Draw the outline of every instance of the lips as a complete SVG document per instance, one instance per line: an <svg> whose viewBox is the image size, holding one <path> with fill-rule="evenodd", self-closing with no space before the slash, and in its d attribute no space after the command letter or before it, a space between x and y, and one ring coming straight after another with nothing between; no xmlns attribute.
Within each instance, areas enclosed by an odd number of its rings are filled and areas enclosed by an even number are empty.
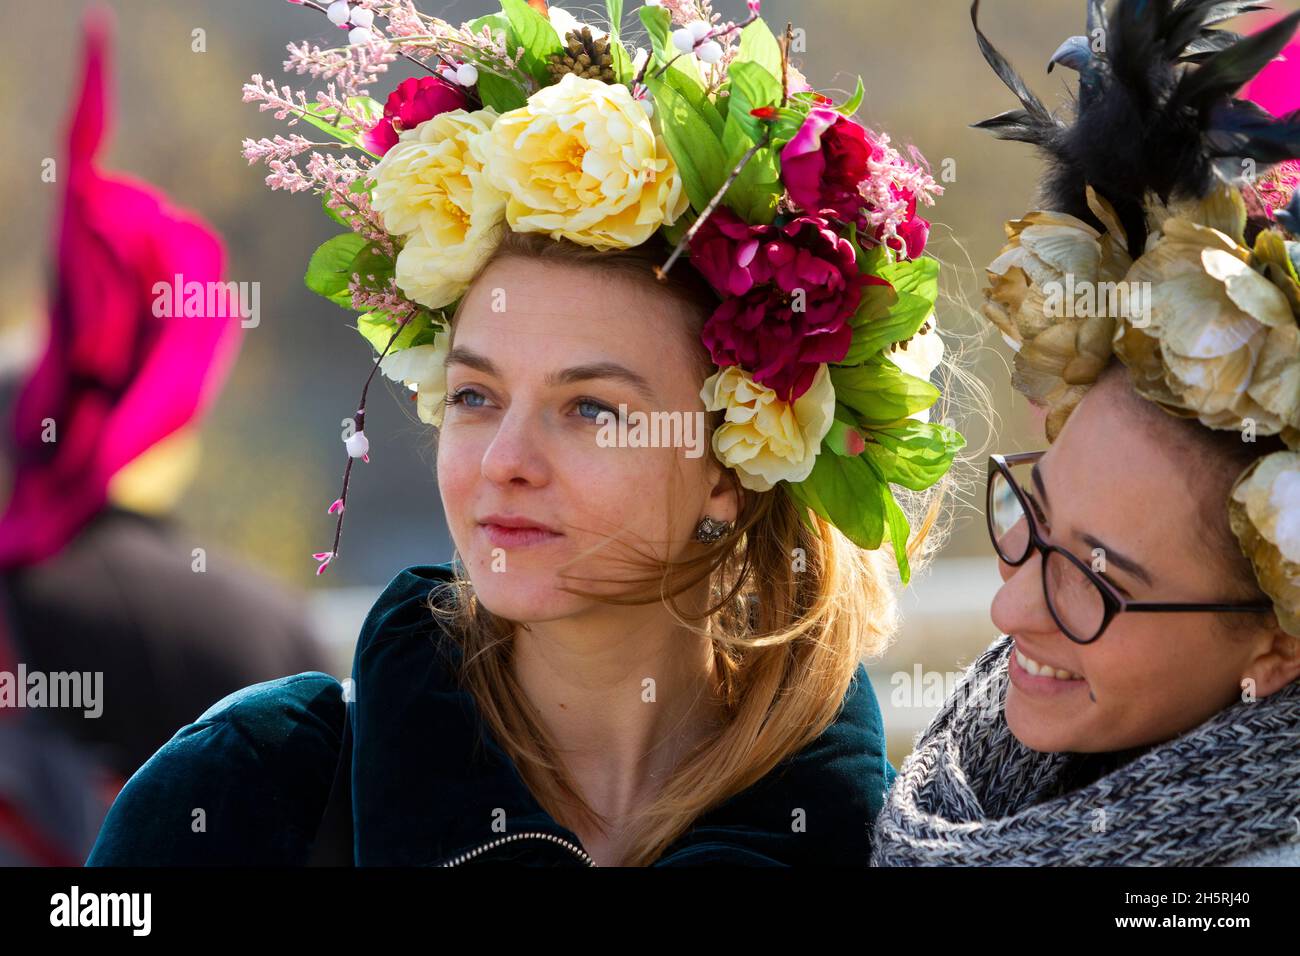
<svg viewBox="0 0 1300 956"><path fill-rule="evenodd" d="M1034 676L1049 678L1065 681L1083 680L1082 675L1041 661L1023 652L1017 643L1013 651L1017 662L1025 671Z"/></svg>
<svg viewBox="0 0 1300 956"><path fill-rule="evenodd" d="M479 524L486 526L495 526L501 528L513 530L532 530L546 532L553 534L561 534L559 530L543 523L521 516L516 516L493 514L480 519Z"/></svg>

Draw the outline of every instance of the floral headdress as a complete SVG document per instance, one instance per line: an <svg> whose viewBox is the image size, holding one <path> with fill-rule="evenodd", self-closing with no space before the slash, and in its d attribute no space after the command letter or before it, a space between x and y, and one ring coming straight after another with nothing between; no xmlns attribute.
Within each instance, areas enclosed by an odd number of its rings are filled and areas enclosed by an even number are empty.
<svg viewBox="0 0 1300 956"><path fill-rule="evenodd" d="M661 280L681 255L709 281L720 299L701 336L718 368L700 392L707 410L726 412L712 439L714 452L748 490L765 491L780 485L865 549L890 541L906 582L908 521L890 485L923 491L944 476L964 438L928 416L940 393L928 380L944 352L933 318L939 264L923 254L930 226L917 210L942 192L915 150L905 159L888 139L852 121L864 89L840 105L809 87L789 62L791 28L779 43L751 0L743 22L722 22L706 0L650 0L637 11L650 46L631 50L622 41L623 3L609 0L607 29L585 25L541 0L502 0L502 10L457 27L418 11L410 0L290 1L323 14L347 34L348 45L333 49L291 44L285 68L326 83L314 99L253 76L244 97L292 124L305 121L333 138L334 154L300 135L244 142L245 158L267 162L269 187L320 194L326 213L347 229L315 250L305 278L309 289L361 314L356 325L378 355L374 369L413 388L421 420L440 427L445 401L445 359L450 317L505 229L545 234L604 251L638 246L658 234L676 248L657 272ZM316 554L320 573L336 556L354 458L368 460L363 387L341 495L328 510L339 516L332 549ZM366 93L399 58L424 71L398 84L381 104Z"/></svg>
<svg viewBox="0 0 1300 956"><path fill-rule="evenodd" d="M1050 61L1080 72L1076 117L1071 125L1049 112L979 30L977 0L971 13L984 57L1020 100L1022 107L976 124L999 137L1036 144L1050 159L1042 207L1006 224L1007 244L989 268L984 313L1015 350L1013 384L1047 411L1046 432L1050 441L1114 355L1126 364L1136 392L1175 416L1197 419L1208 428L1281 438L1287 449L1258 458L1236 480L1227 503L1231 525L1285 631L1300 637L1300 192L1300 110L1279 118L1234 94L1276 57L1300 22L1298 12L1244 39L1214 25L1264 7L1246 0L1118 0L1110 9L1100 0L1087 2L1087 35L1066 40ZM1272 222L1266 229L1248 226L1251 215Z"/></svg>

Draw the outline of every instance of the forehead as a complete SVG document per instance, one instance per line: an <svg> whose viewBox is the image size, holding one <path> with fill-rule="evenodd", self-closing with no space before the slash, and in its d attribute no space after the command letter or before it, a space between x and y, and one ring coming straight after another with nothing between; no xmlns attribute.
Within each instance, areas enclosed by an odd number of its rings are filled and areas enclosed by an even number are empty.
<svg viewBox="0 0 1300 956"><path fill-rule="evenodd" d="M1071 530L1096 536L1114 548L1138 558L1158 579L1195 580L1200 572L1189 575L1181 566L1192 562L1208 574L1199 554L1206 536L1207 508L1214 507L1197 475L1204 463L1192 458L1179 440L1173 423L1153 419L1122 390L1132 388L1124 375L1103 380L1084 397L1040 462L1040 471L1046 485L1054 518L1062 533Z"/></svg>
<svg viewBox="0 0 1300 956"><path fill-rule="evenodd" d="M490 357L503 373L520 372L526 367L547 370L596 362L615 362L638 372L664 391L690 386L697 392L702 382L688 351L688 310L675 298L631 277L563 261L545 261L509 256L491 262L468 293L455 321L453 344Z"/></svg>

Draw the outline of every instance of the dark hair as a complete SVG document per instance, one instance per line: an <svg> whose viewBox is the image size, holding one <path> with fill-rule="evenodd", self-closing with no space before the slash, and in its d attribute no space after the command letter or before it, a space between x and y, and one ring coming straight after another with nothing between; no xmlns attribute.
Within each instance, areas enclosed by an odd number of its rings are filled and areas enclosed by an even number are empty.
<svg viewBox="0 0 1300 956"><path fill-rule="evenodd" d="M1202 555L1222 569L1230 583L1227 593L1210 597L1234 601L1270 601L1259 585L1252 567L1229 523L1227 501L1232 484L1254 461L1286 447L1279 435L1259 436L1253 441L1245 441L1240 431L1208 428L1195 418L1171 414L1139 394L1128 380L1127 367L1117 358L1113 358L1098 380L1098 384L1110 377L1123 375L1126 380L1123 390L1135 413L1150 427L1176 442L1174 453L1179 459L1198 462L1198 466L1187 471L1201 491L1203 527L1208 534L1197 536ZM1231 632L1248 632L1262 622L1259 614L1227 613L1219 616L1221 623Z"/></svg>

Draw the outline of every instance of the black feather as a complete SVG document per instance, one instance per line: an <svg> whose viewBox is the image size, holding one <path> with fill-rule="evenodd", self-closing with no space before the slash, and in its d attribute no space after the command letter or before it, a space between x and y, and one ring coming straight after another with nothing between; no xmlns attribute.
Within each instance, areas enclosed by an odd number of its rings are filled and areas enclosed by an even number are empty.
<svg viewBox="0 0 1300 956"><path fill-rule="evenodd" d="M1117 0L1108 8L1102 0L1086 0L1088 36L1069 38L1051 59L1049 70L1057 63L1079 71L1080 81L1072 125L1054 117L983 34L978 25L979 0L975 0L970 11L983 56L1025 107L975 125L1001 138L1033 143L1049 158L1040 198L1045 207L1070 214L1101 227L1085 203L1088 185L1112 204L1127 233L1130 252L1136 256L1144 249L1147 232L1145 212L1151 193L1165 201L1200 198L1209 191L1219 170L1246 170L1250 160L1261 167L1300 156L1300 114L1278 118L1233 96L1279 53L1300 23L1299 12L1254 35L1242 38L1213 25L1266 7L1251 0Z"/></svg>

